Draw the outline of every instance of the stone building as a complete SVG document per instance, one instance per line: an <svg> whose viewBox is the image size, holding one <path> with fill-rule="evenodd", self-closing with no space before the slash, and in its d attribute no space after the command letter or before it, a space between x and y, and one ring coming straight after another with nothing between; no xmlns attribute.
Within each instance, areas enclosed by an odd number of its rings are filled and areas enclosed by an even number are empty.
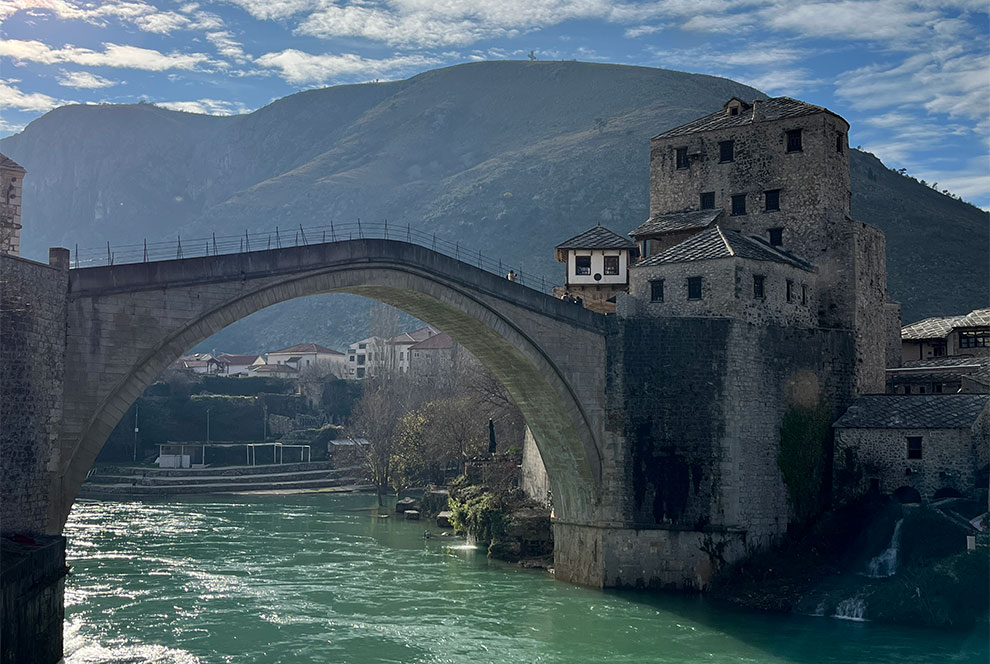
<svg viewBox="0 0 990 664"><path fill-rule="evenodd" d="M954 357L938 357L930 359L906 361L899 367L887 368L887 394L923 394L990 393L990 356L977 357L969 356L956 356Z"/></svg>
<svg viewBox="0 0 990 664"><path fill-rule="evenodd" d="M973 356L990 357L990 308L975 310L966 315L928 318L903 327L901 331L901 358L903 362L955 356Z"/></svg>
<svg viewBox="0 0 990 664"><path fill-rule="evenodd" d="M429 337L406 348L408 371L415 380L423 382L434 381L450 373L456 361L457 355L460 350L456 343L447 333L440 333Z"/></svg>
<svg viewBox="0 0 990 664"><path fill-rule="evenodd" d="M697 268L716 269L709 258L701 258L697 251L686 256L684 243L700 233L716 242L716 233L732 238L738 247L758 247L765 257L779 251L778 260L763 260L764 265L790 265L764 275L737 268L723 289L711 284L711 297L731 291L736 301L731 308L753 311L753 299L769 306L774 300L758 295L762 287L763 293L783 293L782 303L806 302L807 315L797 317L814 327L851 330L855 334L856 380L859 393L883 391L885 362L898 314L897 305L886 302L885 241L880 230L851 219L847 134L849 126L842 118L827 109L784 97L748 102L733 97L718 111L660 134L651 140L650 219L632 232L646 259L630 270L630 294L641 302L651 302L656 283L701 277L704 301L704 274L689 275L688 261ZM725 302L712 302L706 315L728 313ZM753 297L746 279L754 279ZM669 260L675 255L691 260ZM659 315L666 307L653 307ZM739 256L737 266L747 259Z"/></svg>
<svg viewBox="0 0 990 664"><path fill-rule="evenodd" d="M26 170L7 156L0 154L0 197L0 249L0 253L20 256L21 204L22 183Z"/></svg>
<svg viewBox="0 0 990 664"><path fill-rule="evenodd" d="M751 102L732 99L714 113L660 134L651 140L650 218L630 233L643 259L629 266L628 293L616 286L617 331L610 341L609 355L623 370L608 377L609 416L621 423L625 461L634 489L624 508L647 534L629 546L642 548L642 556L662 555L693 563L695 571L720 562L697 555L707 542L721 542L719 559L731 560L775 541L795 517L799 497L786 485L778 462L784 446L780 427L785 416L825 411L833 420L861 394L884 391L886 358L897 353L899 321L898 305L886 301L885 244L881 231L849 217L848 123L829 110L785 97ZM684 573L674 566L657 577L668 581ZM574 239L556 248L570 251Z"/></svg>
<svg viewBox="0 0 990 664"><path fill-rule="evenodd" d="M871 395L859 397L834 425L835 435L834 475L836 492L840 498L855 496L871 490L893 495L903 501L930 500L948 496L978 496L980 489L985 489L990 455L990 394L954 394L950 395Z"/></svg>
<svg viewBox="0 0 990 664"><path fill-rule="evenodd" d="M615 297L618 292L626 292L628 288L628 269L638 250L633 242L602 226L598 225L556 246L555 255L557 260L566 264L566 285L554 287L554 295L559 298L579 298L586 308L604 314L615 313Z"/></svg>

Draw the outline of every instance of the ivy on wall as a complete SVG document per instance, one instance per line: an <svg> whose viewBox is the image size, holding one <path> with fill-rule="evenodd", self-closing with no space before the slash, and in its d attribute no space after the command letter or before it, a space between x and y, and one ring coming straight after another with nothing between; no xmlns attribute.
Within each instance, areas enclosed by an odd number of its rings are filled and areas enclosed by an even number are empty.
<svg viewBox="0 0 990 664"><path fill-rule="evenodd" d="M778 464L788 495L789 502L798 520L802 520L812 516L818 511L822 490L822 483L827 471L827 441L831 420L831 409L825 401L821 400L812 406L793 405L784 415L780 428L780 447L778 455Z"/></svg>

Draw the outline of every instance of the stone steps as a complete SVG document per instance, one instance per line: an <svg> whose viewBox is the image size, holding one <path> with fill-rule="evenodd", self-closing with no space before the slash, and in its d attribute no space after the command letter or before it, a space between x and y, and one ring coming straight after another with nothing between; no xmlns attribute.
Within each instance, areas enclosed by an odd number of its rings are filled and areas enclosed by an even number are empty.
<svg viewBox="0 0 990 664"><path fill-rule="evenodd" d="M334 488L359 484L361 482L353 477L343 477L332 479L324 477L319 479L307 479L301 480L285 479L262 482L250 482L236 481L174 485L118 483L105 483L87 482L81 488L78 496L82 498L103 498L180 495L244 492Z"/></svg>
<svg viewBox="0 0 990 664"><path fill-rule="evenodd" d="M89 483L98 484L135 484L143 486L160 486L201 485L233 483L243 484L252 483L263 483L275 481L296 481L326 479L331 480L338 479L344 476L353 477L358 469L345 469L339 470L323 469L317 470L260 473L247 475L201 475L180 477L170 476L110 475L99 474L92 477Z"/></svg>

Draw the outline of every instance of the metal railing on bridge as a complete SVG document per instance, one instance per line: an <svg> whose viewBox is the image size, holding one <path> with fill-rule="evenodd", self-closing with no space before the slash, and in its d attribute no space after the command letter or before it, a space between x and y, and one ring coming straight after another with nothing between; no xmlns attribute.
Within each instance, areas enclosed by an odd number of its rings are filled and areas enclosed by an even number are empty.
<svg viewBox="0 0 990 664"><path fill-rule="evenodd" d="M248 232L238 235L217 235L213 232L209 237L185 238L178 236L173 240L113 245L108 241L105 247L81 249L75 245L72 268L94 267L241 253L263 250L328 243L357 239L386 239L406 242L425 247L497 275L510 278L518 283L547 294L552 294L552 282L548 282L544 275L525 271L519 266L483 255L482 251L469 248L458 241L451 241L432 233L414 229L409 225L373 224L358 221L350 223L332 223L328 225L288 228L275 227L274 231Z"/></svg>

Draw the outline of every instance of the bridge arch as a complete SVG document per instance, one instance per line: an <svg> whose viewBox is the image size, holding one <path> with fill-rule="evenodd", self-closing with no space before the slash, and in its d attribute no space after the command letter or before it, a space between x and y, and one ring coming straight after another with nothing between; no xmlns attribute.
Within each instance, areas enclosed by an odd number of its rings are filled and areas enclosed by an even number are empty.
<svg viewBox="0 0 990 664"><path fill-rule="evenodd" d="M60 446L62 453L61 500L49 523L59 532L86 474L116 423L142 392L175 359L202 340L251 313L283 301L319 293L349 292L393 305L442 330L468 349L502 382L523 413L547 467L559 519L588 522L598 504L602 471L601 445L604 404L605 351L600 317L420 246L388 240L353 240L344 242L213 257L75 270L70 275L67 356L80 358L80 363L67 363L63 425Z"/></svg>

